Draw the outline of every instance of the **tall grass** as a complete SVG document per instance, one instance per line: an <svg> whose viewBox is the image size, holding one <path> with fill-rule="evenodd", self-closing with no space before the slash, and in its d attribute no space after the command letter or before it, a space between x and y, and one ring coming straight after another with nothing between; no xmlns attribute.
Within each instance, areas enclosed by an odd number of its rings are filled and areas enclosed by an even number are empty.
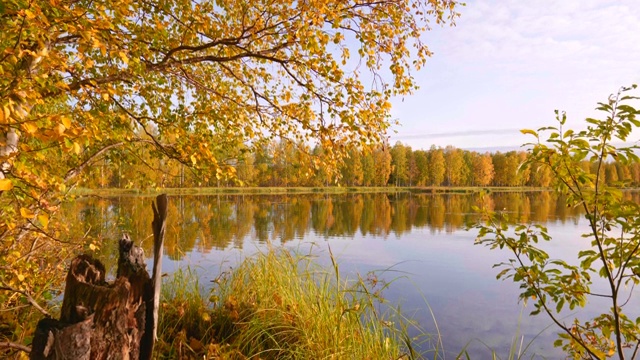
<svg viewBox="0 0 640 360"><path fill-rule="evenodd" d="M168 281L163 281L162 290L162 297L158 330L158 343L155 350L159 358L176 359L192 358L201 353L207 353L209 349L205 345L213 342L214 336L214 330L211 317L211 302L204 295L203 289L200 285L197 273L193 269L187 268L174 272Z"/></svg>
<svg viewBox="0 0 640 360"><path fill-rule="evenodd" d="M410 323L395 309L382 305L384 301L380 293L388 284L380 281L373 273L364 278L359 276L349 279L342 277L335 261L328 267L323 267L314 262L312 257L290 252L284 249L271 249L245 260L238 268L217 281L209 297L204 297L195 272L185 271L177 272L164 287L164 300L160 322L160 335L159 356L169 358L197 358L262 359L411 359L422 357L413 347L414 339L409 334Z"/></svg>

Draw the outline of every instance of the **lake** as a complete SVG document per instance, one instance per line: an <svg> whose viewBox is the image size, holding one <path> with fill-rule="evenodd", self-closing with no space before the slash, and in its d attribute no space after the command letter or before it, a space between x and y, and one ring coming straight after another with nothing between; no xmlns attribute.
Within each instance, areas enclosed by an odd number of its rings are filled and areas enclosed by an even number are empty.
<svg viewBox="0 0 640 360"><path fill-rule="evenodd" d="M202 284L208 284L222 272L229 270L244 257L266 249L269 244L281 245L293 250L316 255L318 263L330 265L329 248L337 259L343 275L366 274L370 271L383 271L378 274L382 279L393 282L383 296L393 304L400 304L404 314L413 319L428 333L440 333L445 356L452 359L465 347L474 359L488 358L491 348L505 359L513 343L526 345L533 341L527 350L528 358L534 355L550 358L562 358L562 353L553 347L555 330L547 316L528 316L534 308L518 302L518 284L496 280L497 271L492 265L509 259L510 253L490 250L474 243L477 231L465 229L478 220L471 207L480 203L480 196L471 194L410 194L354 193L352 194L171 196L165 243L164 271L169 273L180 267L190 267L200 274ZM101 244L98 256L113 269L117 255L116 242L124 231L142 244L147 254L151 254L151 197L121 197L105 198L87 197L66 206L62 215L68 217L72 234L80 234ZM527 223L539 223L547 226L554 241L544 246L552 258L562 258L577 264L577 249L583 247L585 240L579 236L588 229L579 209L567 208L563 199L549 192L505 193L488 194L483 201L493 208L507 212L515 219ZM588 312L579 309L566 315L591 316ZM421 344L422 351L428 351L432 343Z"/></svg>

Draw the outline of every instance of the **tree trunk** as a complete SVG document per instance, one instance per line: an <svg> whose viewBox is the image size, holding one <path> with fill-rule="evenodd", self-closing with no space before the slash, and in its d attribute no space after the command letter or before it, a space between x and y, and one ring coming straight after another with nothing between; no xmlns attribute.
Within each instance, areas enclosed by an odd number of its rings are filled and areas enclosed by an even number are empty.
<svg viewBox="0 0 640 360"><path fill-rule="evenodd" d="M0 159L8 159L11 156L17 152L19 136L17 132L12 128L8 128L6 132L7 133L0 131ZM11 168L10 162L2 161L0 160L0 179L5 179L5 172L9 172ZM0 111L4 111L1 108Z"/></svg>
<svg viewBox="0 0 640 360"><path fill-rule="evenodd" d="M117 278L111 285L105 281L105 268L102 263L88 255L80 255L72 261L68 272L60 320L45 318L38 323L34 337L30 359L150 359L153 351L159 299L161 264L161 252L167 209L166 195L159 195L157 201L158 205L153 207L154 213L153 229L154 233L154 275L152 279L147 272L142 249L134 244L125 234L119 243L119 254Z"/></svg>

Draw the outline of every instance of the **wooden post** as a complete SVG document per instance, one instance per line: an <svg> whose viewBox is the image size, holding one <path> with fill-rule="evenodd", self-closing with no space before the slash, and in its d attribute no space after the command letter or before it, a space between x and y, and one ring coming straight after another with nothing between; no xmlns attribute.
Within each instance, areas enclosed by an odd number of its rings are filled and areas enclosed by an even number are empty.
<svg viewBox="0 0 640 360"><path fill-rule="evenodd" d="M60 319L45 318L38 323L32 344L31 359L151 359L155 340L160 290L162 246L167 212L167 198L164 194L157 197L157 206L153 204L154 218L152 225L154 236L154 263L153 278L147 273L143 250L137 246L125 234L119 242L119 254L117 278L111 285L105 281L105 267L101 262L87 255L81 255L72 260L66 280L66 284Z"/></svg>
<svg viewBox="0 0 640 360"><path fill-rule="evenodd" d="M154 215L152 225L154 237L154 261L152 273L152 277L147 290L146 305L147 305L146 316L147 320L145 329L145 333L142 339L140 360L150 360L152 356L154 345L157 338L157 328L161 286L161 275L162 253L167 214L168 210L168 202L166 194L162 194L157 197L156 204L152 204L152 208Z"/></svg>

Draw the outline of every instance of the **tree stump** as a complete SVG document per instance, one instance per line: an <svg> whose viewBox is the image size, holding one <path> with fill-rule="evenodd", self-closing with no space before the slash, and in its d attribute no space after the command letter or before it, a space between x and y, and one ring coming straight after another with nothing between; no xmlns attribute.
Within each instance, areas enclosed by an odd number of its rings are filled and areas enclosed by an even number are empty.
<svg viewBox="0 0 640 360"><path fill-rule="evenodd" d="M159 300L162 247L167 210L166 194L157 197L157 207L153 205L154 219L152 226L154 231L154 275L150 277L146 269L143 250L137 246L125 234L119 242L119 256L117 274L117 279L111 285L105 281L105 267L101 262L87 255L79 255L71 263L67 277L63 302L59 321L45 317L38 323L32 344L31 359L142 359L146 360L152 357L157 321L157 312Z"/></svg>

